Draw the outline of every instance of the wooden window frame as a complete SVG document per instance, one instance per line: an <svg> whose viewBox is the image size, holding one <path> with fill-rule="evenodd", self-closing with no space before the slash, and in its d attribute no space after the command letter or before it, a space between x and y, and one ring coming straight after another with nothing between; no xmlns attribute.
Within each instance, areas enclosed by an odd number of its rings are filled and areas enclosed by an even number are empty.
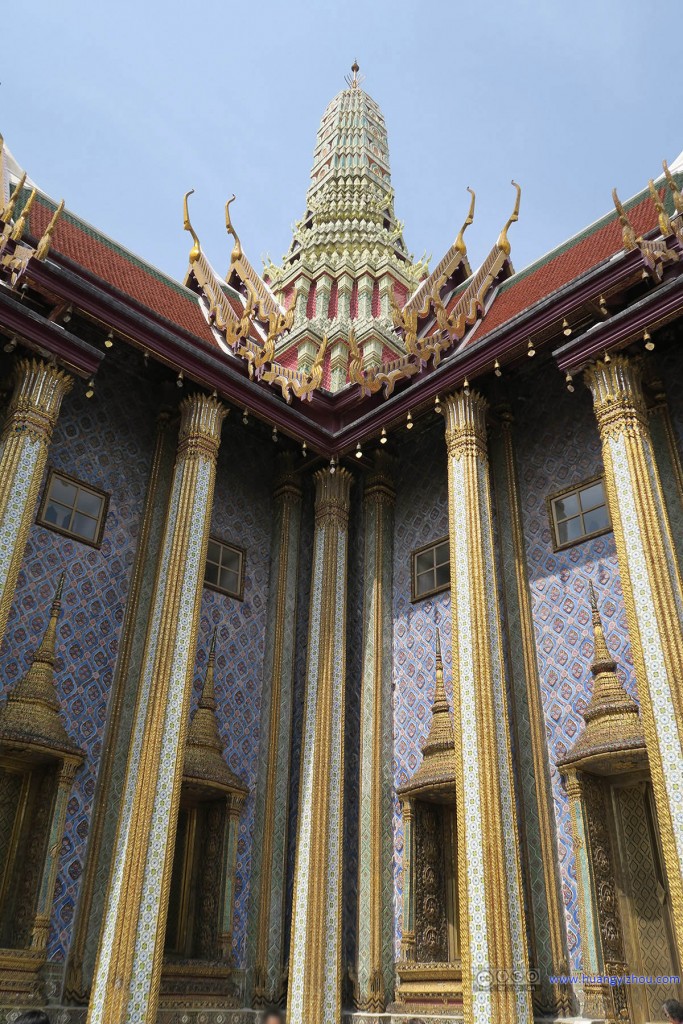
<svg viewBox="0 0 683 1024"><path fill-rule="evenodd" d="M205 558L204 571L203 586L224 596L240 601L244 600L246 549L238 545L223 540L214 536L209 536L209 543L214 543L219 545L223 548L227 548L239 554L240 558L239 583L239 593L233 593L223 588L219 584L214 584L206 580L206 565L208 561L208 544L207 547L207 554ZM222 566L222 560L219 567Z"/></svg>
<svg viewBox="0 0 683 1024"><path fill-rule="evenodd" d="M451 570L450 549L450 536L444 536L415 549L411 553L411 602L415 603L450 589L450 574ZM438 547L445 543L449 545L449 579L448 583L440 585L428 591L417 594L417 582L416 563L419 555L431 549Z"/></svg>
<svg viewBox="0 0 683 1024"><path fill-rule="evenodd" d="M604 475L597 475L579 483L565 488L546 497L546 504L552 539L553 551L558 552L605 534L613 530L608 503ZM562 543L559 542L558 531L558 523L555 513L554 504L558 499L565 498L572 494L578 494L598 483L602 484L605 499L604 504L593 508L604 507L607 515L607 526ZM593 509L584 510L581 506L581 502L579 497L579 515L583 526L585 512ZM576 517L569 515L568 519Z"/></svg>
<svg viewBox="0 0 683 1024"><path fill-rule="evenodd" d="M53 531L63 536L97 549L101 547L104 530L108 514L110 494L99 488L83 480L56 468L50 467L36 517L36 524ZM56 476L82 490L89 492L102 499L102 504L97 523L96 535L92 540L81 536L77 533L59 526L46 520L44 516L50 493L52 482ZM72 512L76 506L72 506Z"/></svg>

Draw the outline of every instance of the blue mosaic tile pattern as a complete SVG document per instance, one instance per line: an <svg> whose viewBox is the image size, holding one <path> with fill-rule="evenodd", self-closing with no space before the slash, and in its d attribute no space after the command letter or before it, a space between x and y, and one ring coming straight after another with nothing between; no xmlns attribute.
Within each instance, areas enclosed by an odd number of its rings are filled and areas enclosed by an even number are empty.
<svg viewBox="0 0 683 1024"><path fill-rule="evenodd" d="M49 453L49 464L111 493L102 546L98 550L34 524L31 529L6 632L0 651L0 697L22 677L47 623L50 606L61 571L67 571L57 639L55 677L65 724L70 737L84 749L87 758L76 776L68 804L65 831L62 841L48 945L48 958L62 961L68 948L84 860L104 724L150 465L156 416L144 392L130 375L123 377L110 356L98 376L95 398L86 400L79 382L65 399Z"/></svg>
<svg viewBox="0 0 683 1024"><path fill-rule="evenodd" d="M515 432L522 509L542 697L548 743L569 951L575 970L580 967L580 939L575 868L568 803L555 762L571 747L582 724L581 713L589 700L593 649L587 582L594 582L609 648L618 664L618 671L629 692L636 696L634 674L613 535L609 533L554 553L545 499L548 495L602 473L600 444L588 392L580 387L570 396L559 375L544 377L544 387L534 390L534 399L514 408L517 421Z"/></svg>
<svg viewBox="0 0 683 1024"><path fill-rule="evenodd" d="M396 473L396 491L393 581L393 633L394 778L396 787L402 786L413 774L421 760L421 745L429 731L435 676L435 625L441 630L445 682L448 699L452 705L450 639L451 635L450 596L449 590L415 603L411 603L411 551L448 535L447 468L443 421L435 418L434 425L414 440L406 438L401 447ZM397 958L401 940L403 883L402 872L403 830L399 804L396 798L394 810L395 943Z"/></svg>
<svg viewBox="0 0 683 1024"><path fill-rule="evenodd" d="M257 772L262 681L270 559L271 517L274 447L272 451L228 419L224 428L218 461L211 536L246 549L244 600L240 601L207 588L203 591L196 663L197 668L192 704L193 714L203 681L212 631L217 626L215 681L218 720L226 758L230 767L248 787L250 792L239 822L234 909L233 954L236 967L244 968L251 854L253 840L254 798ZM240 462L235 462L235 451L240 451Z"/></svg>

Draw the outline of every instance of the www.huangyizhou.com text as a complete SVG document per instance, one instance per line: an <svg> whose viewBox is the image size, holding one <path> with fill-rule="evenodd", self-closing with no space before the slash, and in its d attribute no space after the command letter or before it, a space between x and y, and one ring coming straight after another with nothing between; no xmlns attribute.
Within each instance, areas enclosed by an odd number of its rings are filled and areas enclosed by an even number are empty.
<svg viewBox="0 0 683 1024"><path fill-rule="evenodd" d="M630 985L667 984L680 984L680 976L669 975L659 976L630 974L621 976L617 975L598 975L578 974L576 975L568 975L550 976L549 981L553 983L566 984L607 984L613 987Z"/></svg>

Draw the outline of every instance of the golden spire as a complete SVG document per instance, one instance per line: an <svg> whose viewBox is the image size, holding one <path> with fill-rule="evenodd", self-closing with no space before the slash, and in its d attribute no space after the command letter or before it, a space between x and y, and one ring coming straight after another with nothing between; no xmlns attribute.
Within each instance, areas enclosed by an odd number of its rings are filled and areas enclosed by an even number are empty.
<svg viewBox="0 0 683 1024"><path fill-rule="evenodd" d="M49 622L40 644L33 656L29 670L9 695L6 703L0 711L0 738L6 742L15 741L51 752L81 756L81 751L70 739L59 716L60 706L54 683L56 632L61 606L61 598L65 576L62 572L51 608Z"/></svg>
<svg viewBox="0 0 683 1024"><path fill-rule="evenodd" d="M594 679L592 696L582 716L586 724L570 751L558 764L577 766L578 761L583 766L591 766L592 770L599 771L602 763L608 760L614 771L614 761L622 760L627 767L634 757L634 751L644 755L645 741L637 704L624 688L616 673L617 666L608 649L593 584L589 580L589 593L594 641L594 652L591 670Z"/></svg>
<svg viewBox="0 0 683 1024"><path fill-rule="evenodd" d="M673 198L674 206L677 214L683 214L683 196L678 188L669 168L666 159L663 162L663 167L666 179Z"/></svg>
<svg viewBox="0 0 683 1024"><path fill-rule="evenodd" d="M423 759L418 769L408 783L399 790L399 794L413 794L429 790L449 788L455 786L455 758L454 735L449 706L445 690L440 638L440 633L437 627L436 634L435 673L435 686L432 707L432 719L428 736L422 746Z"/></svg>
<svg viewBox="0 0 683 1024"><path fill-rule="evenodd" d="M35 255L36 259L43 260L47 257L50 247L53 233L55 229L60 216L64 208L64 200L62 199L56 209L49 223L38 244Z"/></svg>
<svg viewBox="0 0 683 1024"><path fill-rule="evenodd" d="M513 179L511 183L516 188L516 197L514 209L511 215L500 234L497 243L497 247L507 255L509 256L511 250L511 246L507 236L508 229L513 223L518 221L521 196L521 188Z"/></svg>
<svg viewBox="0 0 683 1024"><path fill-rule="evenodd" d="M21 241L25 227L27 218L31 210L37 194L37 189L34 188L31 193L20 215L15 224L11 234L11 239L17 241Z"/></svg>
<svg viewBox="0 0 683 1024"><path fill-rule="evenodd" d="M653 179L649 179L649 191L658 215L658 221L660 232L663 237L668 237L673 231L671 221L666 211L663 203L658 191L655 186Z"/></svg>
<svg viewBox="0 0 683 1024"><path fill-rule="evenodd" d="M246 787L230 769L224 759L216 712L214 677L217 629L214 629L211 641L202 692L188 732L185 755L184 776L187 781L212 788L217 788L246 794Z"/></svg>

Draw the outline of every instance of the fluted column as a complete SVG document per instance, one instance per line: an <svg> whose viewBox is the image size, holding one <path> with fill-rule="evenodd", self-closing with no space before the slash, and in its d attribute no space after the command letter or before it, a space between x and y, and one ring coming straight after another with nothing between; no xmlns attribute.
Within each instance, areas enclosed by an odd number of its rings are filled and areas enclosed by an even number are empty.
<svg viewBox="0 0 683 1024"><path fill-rule="evenodd" d="M403 839L403 885L401 959L406 960L415 960L415 932L414 909L415 905L414 890L414 855L413 804L409 797L402 797L401 802L401 809L404 834Z"/></svg>
<svg viewBox="0 0 683 1024"><path fill-rule="evenodd" d="M0 442L0 640L4 634L30 527L34 517L40 487L47 459L48 448L64 395L69 391L72 385L71 377L56 367L37 359L20 359L15 366L15 384Z"/></svg>
<svg viewBox="0 0 683 1024"><path fill-rule="evenodd" d="M60 765L57 778L57 788L54 803L45 859L37 898L36 913L31 940L31 948L45 951L49 933L49 926L55 892L55 888L61 843L63 837L68 803L75 775L81 762L67 758Z"/></svg>
<svg viewBox="0 0 683 1024"><path fill-rule="evenodd" d="M288 995L288 1024L338 1024L341 1019L342 877L343 788L344 766L344 712L348 523L351 474L343 468L334 473L324 469L315 474L316 494L315 526L301 768Z"/></svg>
<svg viewBox="0 0 683 1024"><path fill-rule="evenodd" d="M138 1024L156 1019L172 862L193 674L204 567L213 499L217 454L225 408L215 399L198 393L183 400L178 449L146 642L111 876L88 1016L89 1024Z"/></svg>
<svg viewBox="0 0 683 1024"><path fill-rule="evenodd" d="M613 525L646 742L671 898L673 920L679 952L683 951L683 594L671 533L649 431L638 363L623 356L613 356L609 362L598 361L586 370L586 382L591 391L601 438L608 506Z"/></svg>
<svg viewBox="0 0 683 1024"><path fill-rule="evenodd" d="M249 965L253 967L251 1000L258 1007L281 1001L284 963L284 898L286 886L287 834L289 815L289 777L295 645L295 631L291 626L296 620L301 511L301 487L288 457L283 457L274 493L274 523L272 539L271 583L269 598L262 709L262 737L256 795L254 835L261 837L253 846L249 927Z"/></svg>
<svg viewBox="0 0 683 1024"><path fill-rule="evenodd" d="M459 890L465 1024L488 1024L492 1020L519 1022L532 1020L530 992L523 981L528 961L510 744L510 724L503 661L491 514L491 501L486 433L486 403L480 395L468 392L457 392L444 402L448 464L454 705L456 732Z"/></svg>
<svg viewBox="0 0 683 1024"><path fill-rule="evenodd" d="M393 509L395 497L388 458L379 451L373 473L368 479L364 495L364 534L363 661L361 687L361 709L357 969L358 990L355 997L358 1008L371 1012L382 1012L391 993L393 968L393 886L391 821L393 781L392 656L392 601Z"/></svg>

